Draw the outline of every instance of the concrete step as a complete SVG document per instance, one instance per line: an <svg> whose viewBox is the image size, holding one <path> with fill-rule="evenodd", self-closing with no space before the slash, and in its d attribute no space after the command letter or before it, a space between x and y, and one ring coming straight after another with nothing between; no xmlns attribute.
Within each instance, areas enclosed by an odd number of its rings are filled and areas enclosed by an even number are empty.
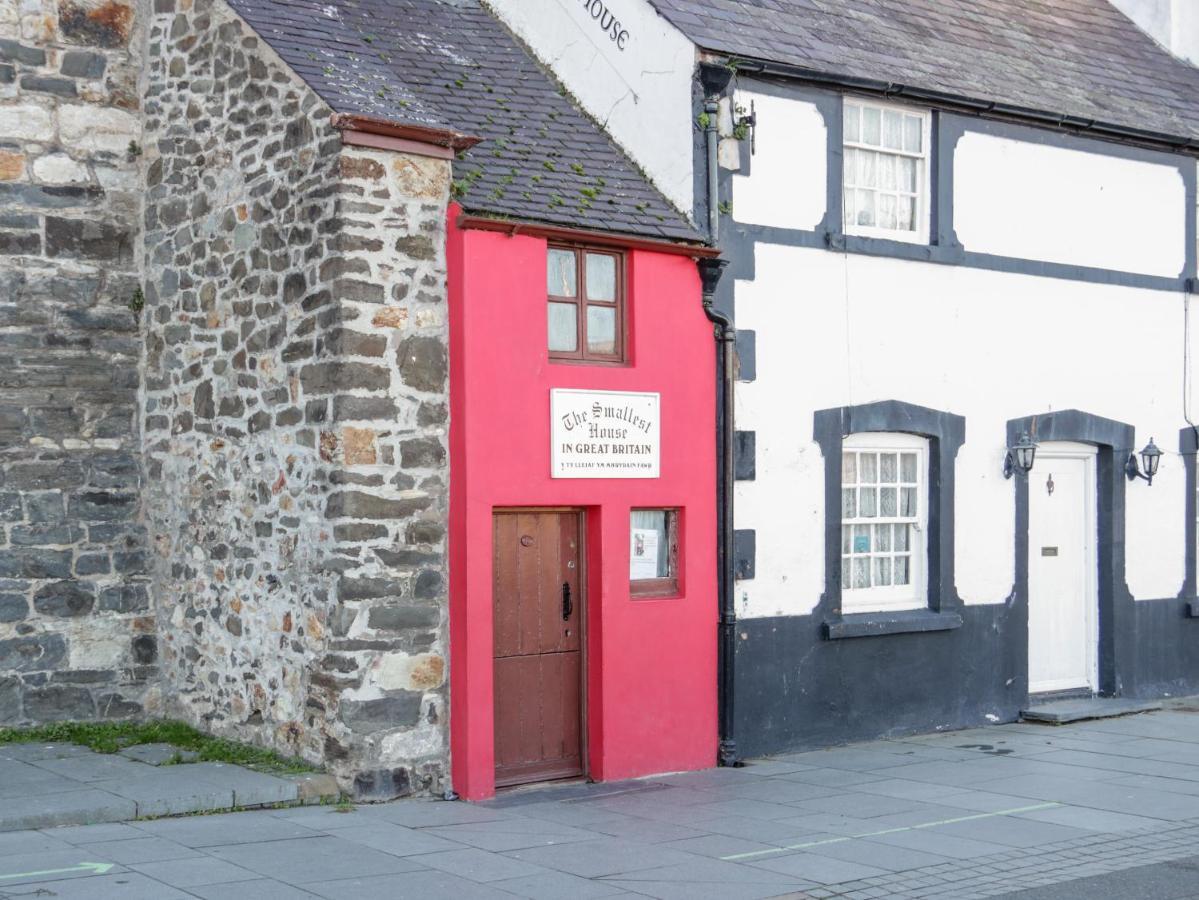
<svg viewBox="0 0 1199 900"><path fill-rule="evenodd" d="M1158 701L1146 701L1121 698L1091 697L1057 700L1035 705L1021 711L1021 718L1025 721L1038 723L1059 725L1085 720L1110 718L1162 709L1162 703Z"/></svg>

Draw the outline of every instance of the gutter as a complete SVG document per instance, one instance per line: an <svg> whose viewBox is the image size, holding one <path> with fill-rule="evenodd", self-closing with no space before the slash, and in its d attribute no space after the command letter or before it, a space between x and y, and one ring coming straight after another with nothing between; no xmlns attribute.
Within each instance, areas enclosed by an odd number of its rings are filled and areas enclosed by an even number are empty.
<svg viewBox="0 0 1199 900"><path fill-rule="evenodd" d="M1086 118L994 101L979 100L934 90L889 81L823 72L796 65L709 52L706 58L710 63L736 67L736 72L779 77L825 87L875 94L885 97L906 99L920 104L988 117L1088 134L1122 143L1173 151L1188 151L1199 156L1199 138L1185 137L1149 130L1138 129Z"/></svg>

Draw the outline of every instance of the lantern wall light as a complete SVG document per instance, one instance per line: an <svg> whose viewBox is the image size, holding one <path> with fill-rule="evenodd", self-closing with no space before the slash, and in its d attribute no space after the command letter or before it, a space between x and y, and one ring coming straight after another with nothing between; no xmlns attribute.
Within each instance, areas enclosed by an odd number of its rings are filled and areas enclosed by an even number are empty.
<svg viewBox="0 0 1199 900"><path fill-rule="evenodd" d="M1140 452L1140 464L1138 465L1137 454L1130 453L1125 466L1125 472L1129 480L1132 481L1138 478L1145 480L1151 485L1154 477L1158 471L1162 453L1151 438L1149 442Z"/></svg>
<svg viewBox="0 0 1199 900"><path fill-rule="evenodd" d="M1028 433L1024 432L1013 446L1009 447L1005 457L1003 474L1005 479L1009 479L1017 472L1027 475L1034 465L1037 447L1037 443L1031 440Z"/></svg>

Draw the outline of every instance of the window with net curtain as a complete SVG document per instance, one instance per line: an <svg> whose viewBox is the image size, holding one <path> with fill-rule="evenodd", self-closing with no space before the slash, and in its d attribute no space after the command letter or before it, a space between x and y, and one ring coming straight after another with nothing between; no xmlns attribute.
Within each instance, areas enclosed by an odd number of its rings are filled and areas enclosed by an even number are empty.
<svg viewBox="0 0 1199 900"><path fill-rule="evenodd" d="M895 433L864 433L847 436L842 442L841 505L841 593L843 613L912 609L927 607L927 546L926 542L928 497L927 478L928 441L923 437Z"/></svg>
<svg viewBox="0 0 1199 900"><path fill-rule="evenodd" d="M843 110L843 221L846 234L919 242L928 242L929 177L928 172L930 113L925 111L846 98Z"/></svg>
<svg viewBox="0 0 1199 900"><path fill-rule="evenodd" d="M550 357L556 359L616 363L624 361L624 320L623 259L620 253L581 247L550 246L547 255L548 348Z"/></svg>

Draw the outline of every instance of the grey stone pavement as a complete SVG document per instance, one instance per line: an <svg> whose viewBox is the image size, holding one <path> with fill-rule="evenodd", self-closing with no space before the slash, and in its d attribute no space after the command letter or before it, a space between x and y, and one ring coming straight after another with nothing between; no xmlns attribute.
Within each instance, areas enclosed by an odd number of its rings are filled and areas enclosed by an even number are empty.
<svg viewBox="0 0 1199 900"><path fill-rule="evenodd" d="M0 897L111 898L339 898L552 898L647 897L664 898L969 898L1009 896L1015 900L1180 900L1199 896L1199 710L1182 704L1159 712L1057 727L1019 724L875 742L756 761L742 769L720 769L613 784L562 786L510 793L484 804L413 799L341 812L332 807L302 807L0 834Z"/></svg>
<svg viewBox="0 0 1199 900"><path fill-rule="evenodd" d="M120 822L139 818L229 809L297 801L307 792L305 780L299 777L278 777L251 771L238 766L212 762L164 765L179 752L168 745L140 745L115 754L99 754L78 745L55 743L0 744L0 841L4 832L85 823ZM0 879L0 891L7 885Z"/></svg>

